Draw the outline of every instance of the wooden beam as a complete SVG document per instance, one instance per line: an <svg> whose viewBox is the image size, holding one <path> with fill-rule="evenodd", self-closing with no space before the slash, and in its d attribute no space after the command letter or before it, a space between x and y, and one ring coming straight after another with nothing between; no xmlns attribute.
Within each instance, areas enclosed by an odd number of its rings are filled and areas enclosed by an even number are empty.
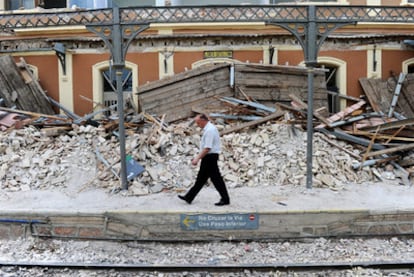
<svg viewBox="0 0 414 277"><path fill-rule="evenodd" d="M308 109L308 105L300 99L294 95L292 94L289 95L289 96L293 101L297 103L301 106L307 109ZM316 111L315 112L314 110L313 115L322 122L328 125L329 125L329 121L324 117L321 115Z"/></svg>
<svg viewBox="0 0 414 277"><path fill-rule="evenodd" d="M362 164L364 163L369 156L369 154L372 148L373 143L374 144L376 137L378 133L379 128L378 127L374 135L371 139L366 151L363 156L362 160Z"/></svg>
<svg viewBox="0 0 414 277"><path fill-rule="evenodd" d="M409 119L405 119L396 121L387 122L376 126L372 126L363 128L360 129L366 131L371 132L376 130L377 126L380 126L380 131L392 129L399 128L402 126L413 126L414 124L414 118L407 118Z"/></svg>
<svg viewBox="0 0 414 277"><path fill-rule="evenodd" d="M343 120L346 116L350 114L356 110L360 109L362 106L366 104L367 103L363 100L360 101L333 115L326 119L326 121L329 123L327 124L330 128L331 126L331 124L339 120ZM316 128L322 128L326 126L325 124L321 124L315 127Z"/></svg>
<svg viewBox="0 0 414 277"><path fill-rule="evenodd" d="M237 86L237 88L244 97L245 97L246 101L251 101L249 102L253 101L252 97L249 96L243 91L244 90L240 88L242 87Z"/></svg>
<svg viewBox="0 0 414 277"><path fill-rule="evenodd" d="M414 143L410 143L412 144L408 144L395 147L391 148L384 149L368 153L367 156L367 157L371 157L386 154L393 153L399 151L404 151L409 150L414 148Z"/></svg>
<svg viewBox="0 0 414 277"><path fill-rule="evenodd" d="M224 130L219 133L222 135L227 134L233 132L249 127L250 127L261 124L273 119L283 116L285 113L285 111L276 111L276 112L269 115L258 120L247 122Z"/></svg>
<svg viewBox="0 0 414 277"><path fill-rule="evenodd" d="M398 136L393 135L381 134L380 133L376 135L370 132L369 132L358 130L354 131L346 131L344 132L349 133L354 135L358 135L365 136L369 138L371 138L375 135L378 140L385 140L387 141L383 144L389 144L392 140L410 142L414 142L414 138Z"/></svg>
<svg viewBox="0 0 414 277"><path fill-rule="evenodd" d="M369 78L361 78L360 77L359 82L371 106L375 112L381 112L385 113L389 108L389 104L392 100L388 97L386 97L386 94L382 94L382 98L381 95L381 86L382 80ZM379 100L383 98L385 98L383 102Z"/></svg>
<svg viewBox="0 0 414 277"><path fill-rule="evenodd" d="M319 137L328 143L343 151L354 158L359 160L361 157L353 152L347 149L332 141L324 135L323 135Z"/></svg>
<svg viewBox="0 0 414 277"><path fill-rule="evenodd" d="M266 111L267 112L275 112L276 110L275 108L266 106L256 102L249 101L245 101L231 97L221 97L220 100L223 101L240 104L252 107L257 109Z"/></svg>
<svg viewBox="0 0 414 277"><path fill-rule="evenodd" d="M0 110L15 113L22 114L35 117L43 117L51 119L60 120L64 121L69 119L56 116L45 114L20 110L13 109L4 107L0 107Z"/></svg>

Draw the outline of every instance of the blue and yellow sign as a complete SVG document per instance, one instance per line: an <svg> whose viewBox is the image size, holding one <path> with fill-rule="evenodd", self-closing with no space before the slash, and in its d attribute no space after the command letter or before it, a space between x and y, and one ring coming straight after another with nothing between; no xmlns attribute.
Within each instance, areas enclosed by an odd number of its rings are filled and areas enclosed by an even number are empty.
<svg viewBox="0 0 414 277"><path fill-rule="evenodd" d="M183 230L229 230L258 229L259 225L259 215L254 213L247 213L243 214L237 213L229 213L225 214L180 214L180 225Z"/></svg>

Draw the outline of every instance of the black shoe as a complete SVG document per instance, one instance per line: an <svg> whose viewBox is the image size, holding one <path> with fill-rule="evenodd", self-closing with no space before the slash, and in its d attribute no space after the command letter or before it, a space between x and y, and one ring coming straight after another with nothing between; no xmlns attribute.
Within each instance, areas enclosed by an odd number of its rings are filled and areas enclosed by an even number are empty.
<svg viewBox="0 0 414 277"><path fill-rule="evenodd" d="M179 197L182 201L183 200L189 204L191 204L191 200L190 202L185 196L179 195L178 194L178 199Z"/></svg>
<svg viewBox="0 0 414 277"><path fill-rule="evenodd" d="M220 200L219 202L215 203L216 206L220 206L229 205L230 203L230 201L226 201Z"/></svg>

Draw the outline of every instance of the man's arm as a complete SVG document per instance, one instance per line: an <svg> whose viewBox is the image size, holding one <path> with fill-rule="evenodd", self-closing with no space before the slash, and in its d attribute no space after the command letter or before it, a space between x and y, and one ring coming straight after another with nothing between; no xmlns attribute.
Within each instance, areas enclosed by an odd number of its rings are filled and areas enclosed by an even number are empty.
<svg viewBox="0 0 414 277"><path fill-rule="evenodd" d="M199 160L200 160L206 156L209 152L211 148L205 148L192 160L192 164L195 165L197 165Z"/></svg>

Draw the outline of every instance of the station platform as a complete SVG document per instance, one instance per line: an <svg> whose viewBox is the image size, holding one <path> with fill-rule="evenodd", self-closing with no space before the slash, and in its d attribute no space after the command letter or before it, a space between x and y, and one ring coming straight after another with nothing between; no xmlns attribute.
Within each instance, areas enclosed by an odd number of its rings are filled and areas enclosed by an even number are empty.
<svg viewBox="0 0 414 277"><path fill-rule="evenodd" d="M9 239L32 236L50 238L91 239L164 241L240 240L251 239L284 239L341 236L388 235L414 235L414 186L406 186L393 181L384 183L347 184L335 189L282 186L244 187L228 188L232 203L227 206L214 206L219 200L219 195L212 186L204 187L191 205L179 199L176 192L169 191L143 196L130 196L128 192L109 193L101 189L86 189L82 191L60 189L43 191L2 192L0 196L0 238Z"/></svg>

